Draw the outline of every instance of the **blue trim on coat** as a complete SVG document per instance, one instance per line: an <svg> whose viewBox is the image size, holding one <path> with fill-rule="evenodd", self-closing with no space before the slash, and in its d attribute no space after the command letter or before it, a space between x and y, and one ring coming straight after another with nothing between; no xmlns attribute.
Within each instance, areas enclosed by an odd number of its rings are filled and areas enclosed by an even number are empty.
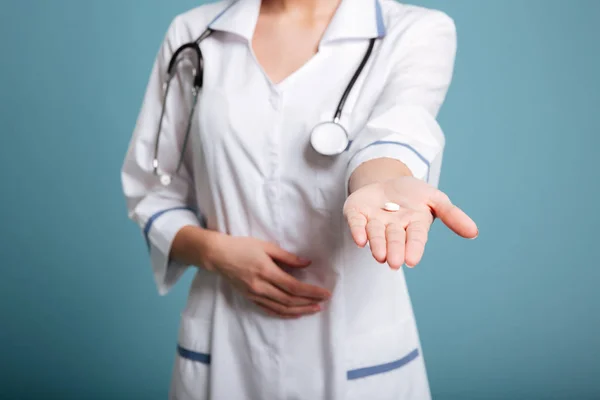
<svg viewBox="0 0 600 400"><path fill-rule="evenodd" d="M419 350L415 349L404 357L398 360L389 363L368 367L356 369L351 370L347 372L347 380L353 380L362 378L391 371L399 368L416 359L419 355Z"/></svg>
<svg viewBox="0 0 600 400"><path fill-rule="evenodd" d="M174 207L162 210L157 212L150 217L146 223L143 230L144 237L149 248L150 245L149 234L153 224L159 217L168 212L172 211L181 210L185 210L190 211L196 214L196 210L188 206L177 206L179 207Z"/></svg>
<svg viewBox="0 0 600 400"><path fill-rule="evenodd" d="M211 355L206 353L196 352L186 349L178 345L177 350L178 354L183 358L193 361L199 362L206 365L211 365Z"/></svg>
<svg viewBox="0 0 600 400"><path fill-rule="evenodd" d="M393 141L387 141L381 140L372 143L359 150L350 160L351 163L352 158L362 151L372 146L377 145L382 145L389 144L398 145L406 148L412 151L422 161L426 164L427 169L426 178L426 182L429 182L430 172L430 168L431 166L429 161L420 153L416 149L410 145L405 143Z"/></svg>
<svg viewBox="0 0 600 400"><path fill-rule="evenodd" d="M384 22L383 14L379 0L375 0L376 17L376 21L378 37L380 38L386 35L386 30Z"/></svg>
<svg viewBox="0 0 600 400"><path fill-rule="evenodd" d="M233 1L213 18L207 26L208 28L212 28L211 25L213 24L221 17L235 4L241 0L236 0L234 1Z"/></svg>

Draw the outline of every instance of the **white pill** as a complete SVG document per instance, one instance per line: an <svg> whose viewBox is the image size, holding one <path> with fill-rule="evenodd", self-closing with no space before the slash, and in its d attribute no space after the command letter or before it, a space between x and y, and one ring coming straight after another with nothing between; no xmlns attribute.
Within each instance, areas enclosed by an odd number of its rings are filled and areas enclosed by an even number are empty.
<svg viewBox="0 0 600 400"><path fill-rule="evenodd" d="M398 211L400 210L400 206L398 204L391 202L386 202L384 206L384 210L394 212L394 211Z"/></svg>

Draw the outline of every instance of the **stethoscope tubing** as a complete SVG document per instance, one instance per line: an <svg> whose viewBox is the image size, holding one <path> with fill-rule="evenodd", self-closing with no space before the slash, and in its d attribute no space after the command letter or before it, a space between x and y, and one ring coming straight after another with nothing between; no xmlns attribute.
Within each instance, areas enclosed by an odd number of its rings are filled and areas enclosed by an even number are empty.
<svg viewBox="0 0 600 400"><path fill-rule="evenodd" d="M193 42L187 43L179 47L172 56L168 64L166 80L164 84L164 93L162 101L162 108L154 148L154 156L152 164L154 174L160 176L158 156L159 151L160 135L162 128L166 107L166 103L170 87L171 81L175 75L177 67L183 58L179 57L187 50L193 50L197 58L197 62L193 72L194 78L192 107L190 113L179 159L174 173L177 174L182 166L189 139L193 117L194 117L199 94L203 84L204 59L200 47L200 43L214 32L212 29L208 28ZM371 38L367 49L359 65L345 89L336 108L332 121L328 122L338 125L343 130L346 135L346 141L348 142L347 132L339 123L345 104L358 79L371 56L375 44L376 38ZM171 180L170 175L164 174L164 184L169 184ZM338 152L327 155L334 155Z"/></svg>
<svg viewBox="0 0 600 400"><path fill-rule="evenodd" d="M368 49L363 57L359 66L356 70L354 74L348 84L339 102L334 115L333 122L338 123L341 117L342 112L347 99L350 93L354 87L358 79L367 63L370 58L376 39L372 38L369 43Z"/></svg>

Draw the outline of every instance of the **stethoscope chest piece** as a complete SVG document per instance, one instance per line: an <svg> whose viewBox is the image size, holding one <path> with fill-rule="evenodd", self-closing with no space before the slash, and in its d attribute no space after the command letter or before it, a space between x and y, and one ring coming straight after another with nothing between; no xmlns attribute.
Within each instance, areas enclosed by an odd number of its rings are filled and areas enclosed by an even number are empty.
<svg viewBox="0 0 600 400"><path fill-rule="evenodd" d="M342 153L347 149L349 142L348 134L345 128L337 122L331 121L327 121L316 125L311 132L310 141L313 148L316 152L322 155L329 156L338 155Z"/></svg>
<svg viewBox="0 0 600 400"><path fill-rule="evenodd" d="M168 186L170 185L172 180L170 175L166 174L161 174L160 177L160 181L163 186Z"/></svg>
<svg viewBox="0 0 600 400"><path fill-rule="evenodd" d="M310 140L312 146L315 151L322 155L329 156L334 156L343 153L348 147L350 142L348 133L344 127L339 123L342 113L344 105L350 93L367 62L374 47L375 37L369 41L369 46L358 68L355 72L343 93L339 102L332 120L320 123L314 127L311 133Z"/></svg>

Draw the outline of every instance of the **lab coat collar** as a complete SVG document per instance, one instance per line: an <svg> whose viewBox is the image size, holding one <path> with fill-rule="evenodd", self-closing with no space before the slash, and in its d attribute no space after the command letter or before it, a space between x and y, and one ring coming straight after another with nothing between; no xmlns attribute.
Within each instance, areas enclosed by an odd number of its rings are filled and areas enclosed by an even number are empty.
<svg viewBox="0 0 600 400"><path fill-rule="evenodd" d="M342 0L323 37L322 43L343 39L355 39L378 38L385 36L386 31L381 6L379 0Z"/></svg>
<svg viewBox="0 0 600 400"><path fill-rule="evenodd" d="M322 39L322 43L343 39L378 38L384 36L386 31L381 6L379 0L342 0L327 29ZM213 30L233 33L251 41L260 10L261 0L230 0L229 4L209 23L208 27Z"/></svg>
<svg viewBox="0 0 600 400"><path fill-rule="evenodd" d="M217 31L221 31L233 33L251 41L254 31L260 10L261 0L230 0L221 12L214 17L212 21L208 24L208 28Z"/></svg>

